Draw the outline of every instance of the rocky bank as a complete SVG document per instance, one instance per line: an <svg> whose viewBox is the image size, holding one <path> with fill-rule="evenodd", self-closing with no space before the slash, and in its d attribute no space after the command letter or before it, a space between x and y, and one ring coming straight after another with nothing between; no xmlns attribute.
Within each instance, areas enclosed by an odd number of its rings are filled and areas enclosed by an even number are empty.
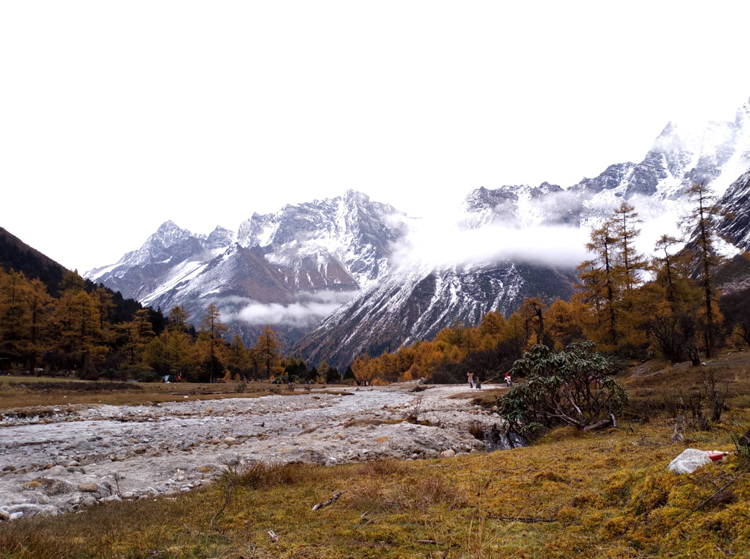
<svg viewBox="0 0 750 559"><path fill-rule="evenodd" d="M106 501L145 498L184 492L208 483L227 467L243 467L257 462L276 463L303 462L330 465L384 458L401 459L432 458L482 450L495 443L479 441L469 431L491 430L501 419L472 403L470 398L451 398L470 389L464 386L440 386L414 393L415 384L383 388L372 387L335 391L313 391L292 395L271 395L255 398L173 402L142 406L72 406L10 412L0 417L0 522L37 514L52 515L83 509ZM418 417L418 423L403 421L407 416Z"/></svg>

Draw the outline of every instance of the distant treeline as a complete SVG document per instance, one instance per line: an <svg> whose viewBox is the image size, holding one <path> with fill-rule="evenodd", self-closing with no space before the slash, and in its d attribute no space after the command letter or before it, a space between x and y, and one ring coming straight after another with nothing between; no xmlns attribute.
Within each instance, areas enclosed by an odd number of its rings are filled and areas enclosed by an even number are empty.
<svg viewBox="0 0 750 559"><path fill-rule="evenodd" d="M218 308L212 304L208 306L198 330L188 322L188 315L184 307L173 307L165 318L161 311L143 307L138 303L82 278L76 272L65 272L59 285L55 287L56 296L51 296L46 285L40 279L28 279L23 272L0 270L0 368L4 371L14 370L34 374L70 374L86 379L131 379L150 381L167 378L197 382L211 382L222 379L270 378L281 381L312 382L333 382L341 379L339 372L324 362L310 370L302 360L293 357L281 358L279 340L273 330L266 326L253 347L247 348L239 336L228 342L223 338L228 328L221 322Z"/></svg>

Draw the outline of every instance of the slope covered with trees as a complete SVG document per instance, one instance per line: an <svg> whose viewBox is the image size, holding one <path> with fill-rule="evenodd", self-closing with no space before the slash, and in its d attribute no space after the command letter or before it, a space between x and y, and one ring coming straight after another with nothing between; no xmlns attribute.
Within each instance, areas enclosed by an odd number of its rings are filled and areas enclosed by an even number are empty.
<svg viewBox="0 0 750 559"><path fill-rule="evenodd" d="M540 343L558 352L573 342L592 341L598 350L621 359L644 359L655 355L675 362L690 360L697 365L703 356L711 357L720 346L747 343L750 315L746 303L750 290L739 290L722 297L715 278L723 272L717 227L722 214L710 191L700 183L688 191L693 210L682 223L685 240L663 235L654 247L655 256L649 260L635 249L640 220L633 207L625 202L608 218L592 229L587 248L592 257L579 265L576 292L570 301L546 301L538 297L526 298L519 309L506 318L495 312L487 313L477 327L466 327L460 323L440 331L435 338L374 357L365 354L355 358L352 368L358 379L376 382L429 378L437 382L463 382L469 370L484 379L501 377L525 351Z"/></svg>
<svg viewBox="0 0 750 559"><path fill-rule="evenodd" d="M309 370L302 360L281 357L280 343L274 331L266 325L254 346L247 348L238 335L229 343L225 338L227 327L222 321L217 307L209 303L198 329L187 322L188 312L181 306L173 307L166 317L158 310L138 307L131 315L123 317L110 290L85 281L74 272L66 272L57 290L60 295L53 297L39 279L28 279L23 272L0 270L0 363L3 370L22 370L30 374L46 373L72 375L93 380L101 378L118 379L156 380L164 377L199 382L213 382L220 379L277 378L287 381L316 381L320 378L316 368ZM321 381L341 379L337 370L322 363Z"/></svg>

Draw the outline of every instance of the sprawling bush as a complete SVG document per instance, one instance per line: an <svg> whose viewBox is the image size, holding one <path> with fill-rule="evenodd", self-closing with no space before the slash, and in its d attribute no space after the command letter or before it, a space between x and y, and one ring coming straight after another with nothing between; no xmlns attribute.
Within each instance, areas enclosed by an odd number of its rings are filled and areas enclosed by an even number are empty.
<svg viewBox="0 0 750 559"><path fill-rule="evenodd" d="M581 342L568 345L563 352L554 353L545 345L535 345L513 364L512 373L515 378L524 377L526 382L519 384L508 392L500 401L499 412L514 430L528 434L545 427L549 428L558 425L571 425L581 429L589 429L609 424L616 424L615 417L622 409L627 400L626 392L612 375L613 365L610 359L594 351L594 344L590 342Z"/></svg>

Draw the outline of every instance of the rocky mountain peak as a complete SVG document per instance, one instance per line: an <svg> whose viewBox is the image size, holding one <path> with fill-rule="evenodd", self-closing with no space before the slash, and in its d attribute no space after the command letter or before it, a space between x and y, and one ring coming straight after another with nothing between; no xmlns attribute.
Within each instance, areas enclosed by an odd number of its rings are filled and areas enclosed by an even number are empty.
<svg viewBox="0 0 750 559"><path fill-rule="evenodd" d="M231 245L234 239L234 232L218 225L208 236L205 244L208 249L213 250L225 248Z"/></svg>
<svg viewBox="0 0 750 559"><path fill-rule="evenodd" d="M370 203L370 199L369 196L361 192L350 189L345 192L343 199L347 205L351 206L360 205L364 205Z"/></svg>
<svg viewBox="0 0 750 559"><path fill-rule="evenodd" d="M156 232L149 237L143 247L152 247L169 248L186 240L197 236L192 234L189 230L180 228L173 221L169 220L160 225Z"/></svg>

